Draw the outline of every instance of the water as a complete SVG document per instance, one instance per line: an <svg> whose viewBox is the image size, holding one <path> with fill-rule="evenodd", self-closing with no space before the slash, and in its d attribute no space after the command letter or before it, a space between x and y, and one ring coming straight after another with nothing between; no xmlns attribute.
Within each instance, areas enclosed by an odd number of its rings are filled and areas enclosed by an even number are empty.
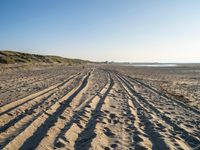
<svg viewBox="0 0 200 150"><path fill-rule="evenodd" d="M143 67L176 67L179 65L175 64L128 64L125 66L130 66Z"/></svg>

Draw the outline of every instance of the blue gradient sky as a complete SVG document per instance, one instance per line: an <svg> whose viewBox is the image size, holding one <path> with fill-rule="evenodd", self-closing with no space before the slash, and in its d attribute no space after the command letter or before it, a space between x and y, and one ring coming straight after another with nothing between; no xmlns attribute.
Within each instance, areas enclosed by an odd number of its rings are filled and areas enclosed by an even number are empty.
<svg viewBox="0 0 200 150"><path fill-rule="evenodd" d="M43 54L53 54L68 57L79 58L100 61L106 60L140 62L200 62L200 1L198 0L126 0L0 0L0 49L9 49L27 52Z"/></svg>

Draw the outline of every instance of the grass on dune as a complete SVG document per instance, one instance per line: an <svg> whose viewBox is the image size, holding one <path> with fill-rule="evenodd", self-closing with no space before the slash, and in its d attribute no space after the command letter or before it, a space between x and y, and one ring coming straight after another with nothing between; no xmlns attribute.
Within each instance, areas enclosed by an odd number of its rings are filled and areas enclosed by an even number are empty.
<svg viewBox="0 0 200 150"><path fill-rule="evenodd" d="M25 63L35 64L36 63L52 63L59 64L61 63L70 65L81 64L88 63L89 61L82 60L80 59L76 59L64 58L59 56L41 55L25 53L12 51L0 51L0 63L5 64Z"/></svg>

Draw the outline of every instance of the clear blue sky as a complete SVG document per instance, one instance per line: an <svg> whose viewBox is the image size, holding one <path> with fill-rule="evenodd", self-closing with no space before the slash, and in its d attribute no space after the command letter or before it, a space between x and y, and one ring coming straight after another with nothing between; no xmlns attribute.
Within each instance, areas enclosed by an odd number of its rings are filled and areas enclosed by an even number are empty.
<svg viewBox="0 0 200 150"><path fill-rule="evenodd" d="M66 57L79 58L98 61L111 60L117 61L146 62L200 62L200 0L0 0L0 49L6 49L43 54L53 54Z"/></svg>

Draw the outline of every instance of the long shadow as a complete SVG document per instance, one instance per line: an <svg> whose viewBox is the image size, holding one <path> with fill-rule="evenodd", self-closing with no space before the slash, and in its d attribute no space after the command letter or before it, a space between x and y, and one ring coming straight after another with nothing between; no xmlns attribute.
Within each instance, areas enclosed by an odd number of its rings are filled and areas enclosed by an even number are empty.
<svg viewBox="0 0 200 150"><path fill-rule="evenodd" d="M161 135L157 132L155 131L157 130L153 130L153 126L154 126L152 122L151 123L147 117L143 112L142 106L138 103L134 99L129 93L128 91L128 93L132 99L132 102L136 105L137 109L137 114L141 122L143 122L145 131L145 134L146 132L148 136L153 145L152 144L152 149L155 150L167 150L169 149L165 142L161 139ZM118 75L117 75L118 77L125 85L131 92L133 95L137 97L137 95L130 85L127 82L124 78Z"/></svg>
<svg viewBox="0 0 200 150"><path fill-rule="evenodd" d="M84 108L88 105L95 96L100 96L99 93L101 92L96 93L89 101L88 99L88 101L85 105L85 107L83 107L80 111L76 112L75 113L70 119L70 121L66 123L63 129L61 129L61 131L55 139L54 142L54 146L55 146L59 145L58 140L60 138L64 138L65 133L68 131L74 122L80 115L84 110ZM98 91L100 91L104 88L103 86L103 88Z"/></svg>
<svg viewBox="0 0 200 150"><path fill-rule="evenodd" d="M29 82L28 85L32 85L31 84L46 80L48 79L52 79L59 76L59 74L55 74L57 75L51 75L45 78L40 79ZM25 85L21 85L19 86L14 88L2 89L5 90L0 92L3 93L4 93L8 91L15 90L18 88L20 88L24 86ZM43 76L47 73L43 73L38 76ZM3 106L5 105L0 105ZM61 74L60 76L62 76ZM65 72L64 71L64 73L65 73ZM79 73L78 72L78 74L79 74Z"/></svg>
<svg viewBox="0 0 200 150"><path fill-rule="evenodd" d="M199 115L200 115L200 111L196 109L186 105L178 100L170 97L163 93L158 91L158 90L155 89L143 82L136 79L132 79L134 78L128 76L128 78L132 80L133 81L137 82L150 90L163 97L177 103L178 104L184 108L188 110L188 109Z"/></svg>
<svg viewBox="0 0 200 150"><path fill-rule="evenodd" d="M1 127L0 128L0 133L4 132L6 130L10 127L12 126L17 122L22 119L27 115L31 115L34 111L36 109L41 105L43 105L46 101L47 99L51 98L51 96L55 93L52 93L49 95L40 102L36 104L31 108L29 110L29 108L24 111L26 112L21 113L13 119L11 120L3 126ZM73 78L76 76L74 76L70 78L66 81L65 82L64 84ZM58 88L63 85L63 84L62 84L58 86ZM50 106L52 106L51 104Z"/></svg>
<svg viewBox="0 0 200 150"><path fill-rule="evenodd" d="M123 77L122 78L127 82L128 82L130 85L124 82L132 93L139 99L144 103L149 106L149 108L153 110L156 114L161 115L161 119L171 126L172 126L175 132L179 132L183 133L179 136L182 137L185 141L186 142L192 147L195 147L199 145L200 141L196 138L188 133L187 131L180 127L175 123L168 117L163 114L151 104L141 95L131 88L130 83L129 82L128 80Z"/></svg>
<svg viewBox="0 0 200 150"><path fill-rule="evenodd" d="M66 123L63 129L61 129L60 133L58 135L55 139L54 142L54 146L56 146L57 148L58 143L58 139L64 137L64 135L70 128L73 124L74 122L80 115L83 111L83 110L78 111L80 112L75 112L75 114L71 117L69 122ZM87 104L86 102L86 107L88 105L90 101L89 100ZM95 96L90 99L92 99L97 95L99 94L96 94Z"/></svg>
<svg viewBox="0 0 200 150"><path fill-rule="evenodd" d="M6 130L10 127L12 126L19 121L25 117L25 116L30 115L34 112L35 108L36 109L41 105L45 103L47 99L49 99L54 93L51 94L47 96L49 97L44 98L40 103L38 103L35 105L30 109L26 109L25 112L21 113L14 118L4 125L5 126L0 127L0 133L5 132L5 130Z"/></svg>
<svg viewBox="0 0 200 150"><path fill-rule="evenodd" d="M51 95L54 95L52 94L50 95L46 98L44 99L39 103L33 107L29 110L24 113L22 113L18 116L9 122L1 128L1 132L0 133L3 132L13 125L18 121L22 119L27 115L31 115L31 112L32 114L35 108L39 106L43 104L41 103L45 103L47 99L51 97ZM24 125L24 126L18 133L13 136L9 138L0 145L0 149L6 145L17 136L22 132L24 131L26 127L27 127L33 122L41 115L42 115L43 111L39 113L34 117L35 118ZM49 107L45 109L47 109L51 108L56 102L55 100L50 106L47 106Z"/></svg>
<svg viewBox="0 0 200 150"><path fill-rule="evenodd" d="M89 74L86 76L81 85L69 98L65 100L59 108L53 114L48 117L45 121L36 131L32 136L27 139L19 149L22 150L29 150L36 149L40 142L45 136L50 128L56 123L58 118L64 111L69 105L75 96L87 85L89 76L90 76L90 71Z"/></svg>
<svg viewBox="0 0 200 150"><path fill-rule="evenodd" d="M58 140L60 138L64 138L65 133L68 131L73 124L76 119L81 115L84 110L84 109L87 105L88 107L88 105L95 96L100 96L99 93L101 92L97 92L95 95L90 98L90 100L88 100L88 101L85 105L85 107L83 107L80 111L76 112L75 113L70 119L70 121L66 123L63 129L61 129L61 131L55 139L54 142L54 146L55 146L59 145ZM99 91L103 90L104 86L103 88L99 90Z"/></svg>
<svg viewBox="0 0 200 150"><path fill-rule="evenodd" d="M27 83L27 85L31 85L31 84L39 82L45 80L53 78L55 78L57 75L53 76L51 76L37 80ZM21 86L18 86L14 88L9 88L11 89L7 88L9 89L3 89L5 90L1 92L4 93L10 91L15 90L19 88L24 87L24 85L19 85Z"/></svg>
<svg viewBox="0 0 200 150"><path fill-rule="evenodd" d="M70 128L73 124L76 119L81 115L84 110L84 109L87 105L88 107L88 105L94 97L99 95L99 92L97 93L93 96L92 95L92 99L91 97L89 101L88 99L88 102L84 105L86 106L82 108L80 111L76 112L75 113L70 119L70 121L66 123L63 129L61 129L61 131L55 139L54 141L54 145L57 146L58 144L58 139L63 137L65 134ZM103 88L100 90L101 91Z"/></svg>
<svg viewBox="0 0 200 150"><path fill-rule="evenodd" d="M10 111L11 111L20 106L26 103L27 103L32 100L47 93L50 91L54 90L55 89L64 85L65 84L67 84L65 83L72 79L76 77L74 76L70 77L69 79L66 79L68 80L62 83L58 86L52 89L50 89L43 93L35 97L31 98L30 99L26 101L11 108L5 111L0 113L0 116L4 114L9 112ZM3 107L2 105L1 107Z"/></svg>
<svg viewBox="0 0 200 150"><path fill-rule="evenodd" d="M100 111L104 102L105 99L108 94L112 88L114 84L114 82L110 75L110 74L109 72L110 84L107 90L100 100L95 109L92 113L91 119L88 122L86 126L84 131L80 133L78 138L75 142L75 150L86 150L90 148L91 147L91 143L92 139L96 137L96 133L94 132L96 124L97 124L97 120L100 115Z"/></svg>

